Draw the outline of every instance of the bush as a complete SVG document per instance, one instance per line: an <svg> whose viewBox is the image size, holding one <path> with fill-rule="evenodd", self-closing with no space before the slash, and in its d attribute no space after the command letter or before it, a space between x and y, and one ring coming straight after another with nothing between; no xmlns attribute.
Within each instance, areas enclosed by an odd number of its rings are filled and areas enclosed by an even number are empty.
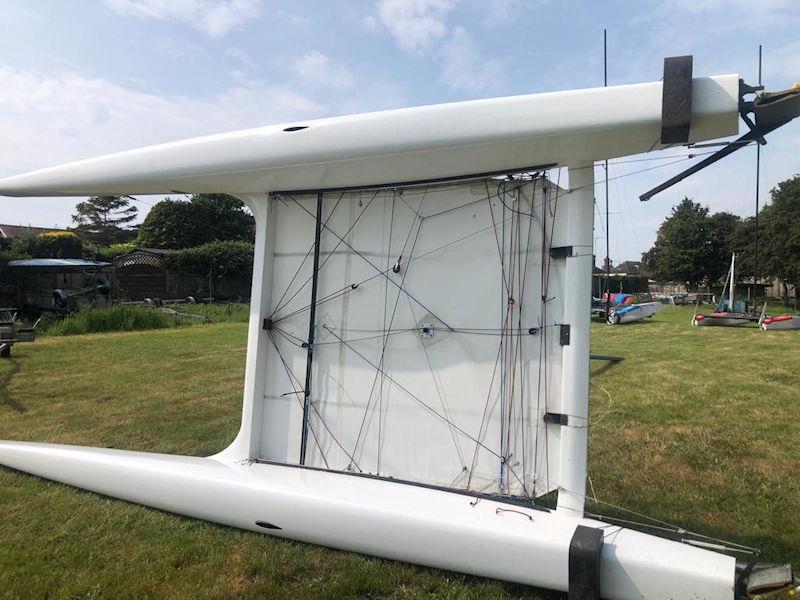
<svg viewBox="0 0 800 600"><path fill-rule="evenodd" d="M56 232L49 232L38 235L19 238L13 241L11 250L14 254L30 256L34 258L81 258L83 254L83 244L79 237L73 232L60 231Z"/></svg>
<svg viewBox="0 0 800 600"><path fill-rule="evenodd" d="M97 248L95 255L96 260L108 262L111 262L118 257L133 251L137 247L135 242L129 242L125 243L118 243L107 246Z"/></svg>
<svg viewBox="0 0 800 600"><path fill-rule="evenodd" d="M253 263L254 245L250 242L229 240L231 241L215 241L169 254L164 257L166 266L171 269L182 272L200 274L206 274L211 271L216 276L245 276L249 278L252 272Z"/></svg>
<svg viewBox="0 0 800 600"><path fill-rule="evenodd" d="M59 320L47 320L40 324L39 328L42 334L56 336L77 335L102 332L131 331L168 328L188 325L192 323L191 319L174 316L150 308L118 305L107 309L85 309Z"/></svg>

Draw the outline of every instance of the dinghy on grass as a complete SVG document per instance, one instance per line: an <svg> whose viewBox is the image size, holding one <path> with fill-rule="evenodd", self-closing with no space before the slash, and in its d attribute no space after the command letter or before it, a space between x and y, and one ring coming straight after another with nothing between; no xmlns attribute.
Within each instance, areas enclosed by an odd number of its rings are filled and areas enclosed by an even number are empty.
<svg viewBox="0 0 800 600"><path fill-rule="evenodd" d="M646 303L637 303L626 305L616 308L611 309L608 321L611 324L620 324L632 322L651 317L665 307L661 302L648 302Z"/></svg>
<svg viewBox="0 0 800 600"><path fill-rule="evenodd" d="M742 103L747 90L734 75L691 79L691 56L667 60L663 82L484 100L303 122L206 137L111 155L0 180L0 194L22 196L224 192L240 196L256 216L256 237L242 423L235 441L218 455L204 458L12 441L0 442L0 464L108 496L248 530L430 566L568 592L571 598L621 600L698 598L728 600L757 590L787 589L794 584L789 567L755 569L754 549L700 536L660 522L654 531L671 532L672 540L622 527L632 523L586 513L590 294L592 268L594 160L646 152L672 144L704 141L735 134L740 111L768 114ZM556 492L556 508L544 508L537 499Z"/></svg>
<svg viewBox="0 0 800 600"><path fill-rule="evenodd" d="M746 325L747 323L758 320L758 318L741 310L737 311L733 309L740 303L735 301L735 260L736 256L734 252L731 258L731 262L723 289L728 288L728 298L726 302L723 293L715 311L709 314L697 314L697 306L691 322L692 326L721 326L730 327Z"/></svg>

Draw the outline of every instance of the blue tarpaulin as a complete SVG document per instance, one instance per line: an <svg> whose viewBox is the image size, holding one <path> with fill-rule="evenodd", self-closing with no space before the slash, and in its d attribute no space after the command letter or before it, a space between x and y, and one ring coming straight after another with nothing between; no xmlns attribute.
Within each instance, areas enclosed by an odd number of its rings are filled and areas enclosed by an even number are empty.
<svg viewBox="0 0 800 600"><path fill-rule="evenodd" d="M110 267L112 263L73 258L65 259L39 258L31 259L14 260L9 262L8 266L14 268L33 268L78 269L91 268L100 269Z"/></svg>

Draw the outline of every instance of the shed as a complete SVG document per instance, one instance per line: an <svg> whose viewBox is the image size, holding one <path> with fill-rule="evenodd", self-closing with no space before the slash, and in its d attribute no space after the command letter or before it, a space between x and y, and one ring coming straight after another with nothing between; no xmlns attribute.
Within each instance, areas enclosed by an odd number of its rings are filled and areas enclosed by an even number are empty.
<svg viewBox="0 0 800 600"><path fill-rule="evenodd" d="M47 310L76 310L83 307L105 307L111 305L111 293L113 274L113 265L107 262L79 259L36 258L10 261L8 266L16 287L16 305L24 309Z"/></svg>
<svg viewBox="0 0 800 600"><path fill-rule="evenodd" d="M133 301L140 301L146 298L177 299L192 296L199 299L210 296L208 276L204 274L186 273L168 269L165 257L176 250L149 248L137 248L114 259L115 275L115 295L122 300Z"/></svg>

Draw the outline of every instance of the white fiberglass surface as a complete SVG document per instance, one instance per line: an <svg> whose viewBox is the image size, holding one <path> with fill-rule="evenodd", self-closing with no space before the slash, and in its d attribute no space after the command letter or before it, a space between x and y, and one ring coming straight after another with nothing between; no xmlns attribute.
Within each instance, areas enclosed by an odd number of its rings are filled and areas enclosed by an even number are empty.
<svg viewBox="0 0 800 600"><path fill-rule="evenodd" d="M368 473L460 489L537 496L556 487L559 469L559 426L544 424L543 413L559 411L561 371L560 325L563 314L563 258L551 258L550 248L569 244L557 206L568 194L543 178L532 180L486 180L434 186L324 194L312 367L309 381L310 401L306 462L308 466ZM270 340L261 439L261 459L295 463L299 461L309 333L317 195L276 196L276 223Z"/></svg>

